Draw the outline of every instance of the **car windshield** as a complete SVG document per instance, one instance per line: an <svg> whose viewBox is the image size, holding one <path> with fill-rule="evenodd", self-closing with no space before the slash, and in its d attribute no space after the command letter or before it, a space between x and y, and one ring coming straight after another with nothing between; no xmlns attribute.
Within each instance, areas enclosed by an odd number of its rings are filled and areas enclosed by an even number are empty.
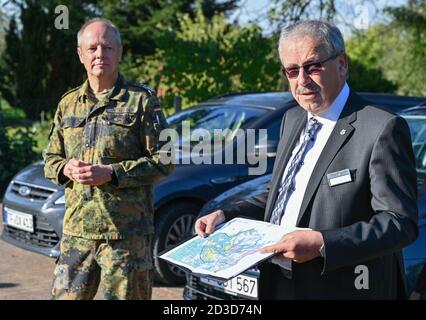
<svg viewBox="0 0 426 320"><path fill-rule="evenodd" d="M208 133L213 141L215 134L219 134L217 130L221 130L222 140L228 142L232 140L237 133L237 130L242 128L249 122L258 118L265 113L267 110L259 108L243 107L239 106L230 106L210 106L193 108L183 111L171 116L167 120L170 128L176 130L179 135L179 139L180 143L189 140L189 137L184 136L182 129L184 125L188 125L192 135L196 129L201 129L205 130L204 133ZM195 141L191 141L191 143L198 143L198 139ZM223 131L228 128L230 130Z"/></svg>
<svg viewBox="0 0 426 320"><path fill-rule="evenodd" d="M416 160L417 172L425 174L426 172L426 115L404 115L404 117L407 121L410 129L412 139L412 143L415 156Z"/></svg>

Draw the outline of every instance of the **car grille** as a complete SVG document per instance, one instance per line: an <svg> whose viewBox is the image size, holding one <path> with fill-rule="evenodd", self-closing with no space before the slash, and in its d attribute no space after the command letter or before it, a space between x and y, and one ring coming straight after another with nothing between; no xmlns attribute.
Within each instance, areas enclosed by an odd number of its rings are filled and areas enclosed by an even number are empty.
<svg viewBox="0 0 426 320"><path fill-rule="evenodd" d="M59 241L59 238L53 228L43 217L35 216L34 233L29 232L22 230L6 225L4 225L4 230L9 237L21 242L41 247L50 248L54 247Z"/></svg>
<svg viewBox="0 0 426 320"><path fill-rule="evenodd" d="M195 300L209 300L213 299L222 300L243 300L243 298L226 293L216 289L216 288L212 287L200 282L198 277L188 273L187 277L187 283L185 289L185 295L188 299Z"/></svg>
<svg viewBox="0 0 426 320"><path fill-rule="evenodd" d="M28 199L39 201L44 201L51 195L56 192L55 190L42 187L24 183L16 181L15 180L12 184L11 192L21 197ZM27 195L23 195L18 191L23 187L27 187L29 190L29 194Z"/></svg>

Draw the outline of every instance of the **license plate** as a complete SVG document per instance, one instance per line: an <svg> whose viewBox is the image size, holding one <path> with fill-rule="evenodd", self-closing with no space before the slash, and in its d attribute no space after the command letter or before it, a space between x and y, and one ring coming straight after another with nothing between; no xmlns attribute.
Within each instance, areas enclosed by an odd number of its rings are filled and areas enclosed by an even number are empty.
<svg viewBox="0 0 426 320"><path fill-rule="evenodd" d="M245 275L239 275L231 279L226 282L222 282L215 280L201 277L200 280L202 282L213 286L227 293L234 295L242 295L254 298L258 298L258 278L256 277Z"/></svg>
<svg viewBox="0 0 426 320"><path fill-rule="evenodd" d="M5 212L6 219L5 220L7 225L23 230L33 233L34 231L33 218L34 217L30 214L23 213L9 208L4 208Z"/></svg>

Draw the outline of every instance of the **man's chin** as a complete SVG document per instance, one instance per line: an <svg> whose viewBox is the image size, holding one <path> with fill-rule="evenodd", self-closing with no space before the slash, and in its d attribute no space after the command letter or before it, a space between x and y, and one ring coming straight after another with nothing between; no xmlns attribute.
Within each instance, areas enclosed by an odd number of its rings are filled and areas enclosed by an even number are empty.
<svg viewBox="0 0 426 320"><path fill-rule="evenodd" d="M302 108L314 115L318 115L319 114L323 111L323 105L317 102L312 102L304 101L299 103Z"/></svg>
<svg viewBox="0 0 426 320"><path fill-rule="evenodd" d="M91 74L96 77L102 77L107 76L111 74L112 73L107 70L102 68L103 69L97 68L96 69L92 69Z"/></svg>
<svg viewBox="0 0 426 320"><path fill-rule="evenodd" d="M299 96L298 102L305 110L309 110L318 108L320 105L320 100L319 102L317 98L307 98L303 96Z"/></svg>

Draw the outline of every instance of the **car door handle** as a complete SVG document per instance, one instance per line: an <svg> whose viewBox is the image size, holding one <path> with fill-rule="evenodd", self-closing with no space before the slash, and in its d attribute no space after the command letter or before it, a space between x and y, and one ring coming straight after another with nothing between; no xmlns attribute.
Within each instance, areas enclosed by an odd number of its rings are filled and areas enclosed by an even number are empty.
<svg viewBox="0 0 426 320"><path fill-rule="evenodd" d="M214 178L210 180L213 184L218 184L231 183L236 181L237 180L236 177L221 177L219 178Z"/></svg>

